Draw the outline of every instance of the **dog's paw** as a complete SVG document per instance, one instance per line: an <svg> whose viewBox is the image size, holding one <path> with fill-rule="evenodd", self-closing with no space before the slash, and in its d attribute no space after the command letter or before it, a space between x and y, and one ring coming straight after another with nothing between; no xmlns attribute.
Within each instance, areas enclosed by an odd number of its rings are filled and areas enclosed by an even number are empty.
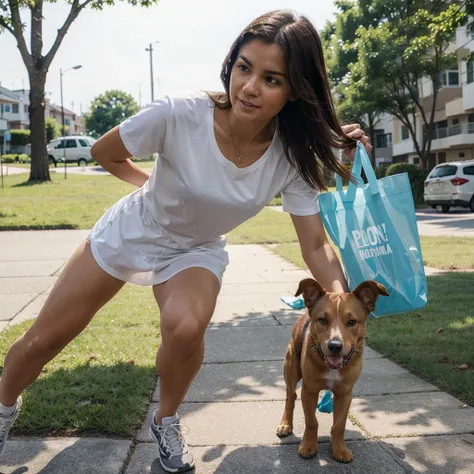
<svg viewBox="0 0 474 474"><path fill-rule="evenodd" d="M347 448L348 447L342 446L344 447L333 448L332 450L332 454L335 460L344 463L350 463L353 459L352 455L352 451Z"/></svg>
<svg viewBox="0 0 474 474"><path fill-rule="evenodd" d="M277 431L276 433L278 437L282 438L288 436L292 433L292 426L285 424L281 424L277 427Z"/></svg>
<svg viewBox="0 0 474 474"><path fill-rule="evenodd" d="M314 457L317 453L317 447L318 449L317 443L311 444L307 444L309 443L302 442L299 447L298 452L299 455L304 458L307 459Z"/></svg>

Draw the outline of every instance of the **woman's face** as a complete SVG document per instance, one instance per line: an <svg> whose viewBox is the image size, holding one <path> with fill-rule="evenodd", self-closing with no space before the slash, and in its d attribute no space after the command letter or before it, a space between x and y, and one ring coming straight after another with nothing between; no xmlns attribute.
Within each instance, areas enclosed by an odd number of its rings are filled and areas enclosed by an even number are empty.
<svg viewBox="0 0 474 474"><path fill-rule="evenodd" d="M277 44L267 44L259 40L251 40L240 48L238 56L231 71L230 90L230 99L235 113L239 119L261 121L270 120L277 115L289 99L291 94L287 71L286 63L282 49Z"/></svg>

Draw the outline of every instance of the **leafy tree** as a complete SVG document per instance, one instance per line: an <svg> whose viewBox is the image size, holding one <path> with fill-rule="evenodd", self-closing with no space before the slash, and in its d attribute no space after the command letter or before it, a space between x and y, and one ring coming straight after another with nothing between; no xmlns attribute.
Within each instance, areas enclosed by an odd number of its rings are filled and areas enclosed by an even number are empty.
<svg viewBox="0 0 474 474"><path fill-rule="evenodd" d="M59 137L61 134L61 127L59 123L54 119L50 117L46 117L45 120L46 137L47 143L48 143L54 139Z"/></svg>
<svg viewBox="0 0 474 474"><path fill-rule="evenodd" d="M352 87L357 98L357 91L372 90L372 98L380 108L396 117L408 128L422 167L426 167L431 145L436 104L440 86L440 72L451 67L458 62L454 53L450 53L448 49L454 39L456 28L465 23L467 16L460 6L451 2L436 1L396 0L386 1L376 0L372 3L373 11L383 12L385 21L380 21L376 27L362 27L357 30L358 41L358 65L352 65ZM429 79L432 91L432 95L423 97L421 86L423 79ZM417 131L417 117L420 117L423 129L420 135Z"/></svg>
<svg viewBox="0 0 474 474"><path fill-rule="evenodd" d="M106 5L114 6L115 0L68 0L70 10L63 24L59 29L51 49L43 55L43 6L45 2L55 3L56 0L0 0L0 31L6 31L12 34L15 38L24 63L29 75L30 89L30 103L29 112L31 135L32 157L30 180L37 181L46 181L50 180L48 159L46 149L45 116L45 84L48 70L64 38L72 24L83 10L88 7L101 11ZM24 27L20 15L21 9L29 9L31 16L31 36L29 48L24 33ZM147 7L155 4L158 0L127 0L129 4Z"/></svg>
<svg viewBox="0 0 474 474"><path fill-rule="evenodd" d="M94 99L91 105L91 112L85 115L85 123L89 134L95 137L99 137L122 122L122 121L138 112L139 108L138 104L131 95L119 90L110 90L99 96Z"/></svg>
<svg viewBox="0 0 474 474"><path fill-rule="evenodd" d="M339 11L334 22L326 24L321 34L325 51L325 56L328 69L328 75L336 93L336 102L339 115L342 120L348 122L358 122L366 130L373 144L375 140L375 128L380 118L381 109L373 99L373 95L370 88L361 89L360 82L354 89L354 83L351 79L351 67L357 65L358 55L357 31L362 26L372 26L377 24L377 20L365 3L348 0L335 1ZM372 163L375 167L375 146L372 151Z"/></svg>

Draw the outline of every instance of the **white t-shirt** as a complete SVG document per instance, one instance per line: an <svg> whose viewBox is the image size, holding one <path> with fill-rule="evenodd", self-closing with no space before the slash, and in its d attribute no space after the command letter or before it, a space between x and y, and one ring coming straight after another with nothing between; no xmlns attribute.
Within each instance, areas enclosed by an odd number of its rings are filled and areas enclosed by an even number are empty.
<svg viewBox="0 0 474 474"><path fill-rule="evenodd" d="M128 153L140 158L159 153L149 180L138 192L143 196L145 206L151 217L165 234L184 248L190 248L214 241L255 215L281 192L284 211L300 216L318 214L317 191L308 186L286 159L279 134L275 133L272 143L262 157L247 168L239 168L222 154L217 144L214 129L214 103L208 95L204 92L180 97L166 97L150 104L120 125L119 132Z"/></svg>

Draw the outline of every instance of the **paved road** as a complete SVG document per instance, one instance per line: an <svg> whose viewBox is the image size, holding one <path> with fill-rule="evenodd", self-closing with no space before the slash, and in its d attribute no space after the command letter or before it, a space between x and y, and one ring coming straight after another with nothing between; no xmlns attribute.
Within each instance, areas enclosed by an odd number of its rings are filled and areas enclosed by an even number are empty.
<svg viewBox="0 0 474 474"><path fill-rule="evenodd" d="M82 174L102 176L109 174L106 170L99 166L88 166L82 167L76 166L78 167L67 167L67 174ZM27 168L19 168L12 166L7 165L3 165L4 175L10 174L14 174L29 173L30 170ZM50 168L50 172L54 173L55 172L59 174L64 173L64 166L58 164L57 168Z"/></svg>

